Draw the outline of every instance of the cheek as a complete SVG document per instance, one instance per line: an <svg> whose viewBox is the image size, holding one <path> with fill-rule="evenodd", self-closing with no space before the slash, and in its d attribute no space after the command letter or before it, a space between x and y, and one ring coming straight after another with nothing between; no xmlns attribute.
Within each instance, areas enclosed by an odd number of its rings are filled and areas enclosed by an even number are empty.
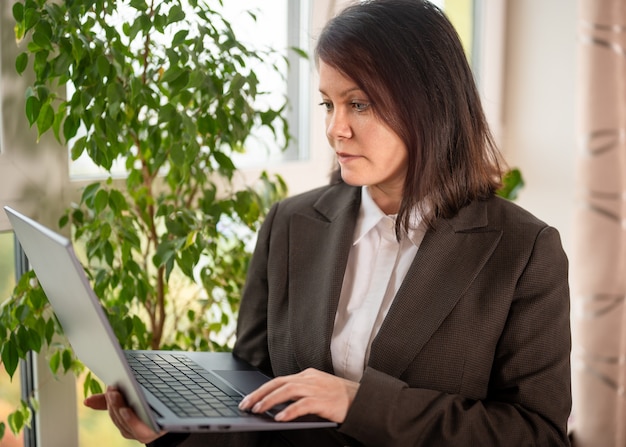
<svg viewBox="0 0 626 447"><path fill-rule="evenodd" d="M408 150L402 140L394 134L388 132L384 132L379 134L377 139L371 141L376 141L378 146L387 148L384 155L390 165L397 166L406 166L408 163Z"/></svg>

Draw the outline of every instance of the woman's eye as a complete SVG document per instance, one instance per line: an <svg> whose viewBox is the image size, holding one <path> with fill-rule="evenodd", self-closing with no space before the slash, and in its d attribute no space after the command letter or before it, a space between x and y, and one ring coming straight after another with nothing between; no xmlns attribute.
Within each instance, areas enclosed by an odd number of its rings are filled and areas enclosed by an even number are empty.
<svg viewBox="0 0 626 447"><path fill-rule="evenodd" d="M370 105L369 103L359 102L353 102L352 105L353 109L359 112L365 111Z"/></svg>
<svg viewBox="0 0 626 447"><path fill-rule="evenodd" d="M332 109L332 104L328 101L322 101L319 105L323 107L326 111L331 111Z"/></svg>

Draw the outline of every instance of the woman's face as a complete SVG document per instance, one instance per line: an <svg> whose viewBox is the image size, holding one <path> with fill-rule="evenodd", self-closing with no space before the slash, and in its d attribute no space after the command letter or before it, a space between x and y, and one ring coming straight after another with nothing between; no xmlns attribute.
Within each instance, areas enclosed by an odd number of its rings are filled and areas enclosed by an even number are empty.
<svg viewBox="0 0 626 447"><path fill-rule="evenodd" d="M368 185L373 198L382 210L389 213L398 211L386 208L399 206L408 164L408 153L405 145L398 135L383 122L373 110L375 106L353 80L346 77L339 71L319 60L319 88L322 98L322 103L326 111L326 135L331 146L334 150L341 168L342 179L348 184L356 186Z"/></svg>

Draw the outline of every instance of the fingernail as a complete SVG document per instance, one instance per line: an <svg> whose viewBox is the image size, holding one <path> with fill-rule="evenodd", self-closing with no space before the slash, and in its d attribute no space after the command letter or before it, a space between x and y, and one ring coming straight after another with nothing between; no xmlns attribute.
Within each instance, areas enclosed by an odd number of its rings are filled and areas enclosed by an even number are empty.
<svg viewBox="0 0 626 447"><path fill-rule="evenodd" d="M280 421L282 421L285 417L285 415L284 410L283 412L279 412L279 413L275 415L275 420Z"/></svg>
<svg viewBox="0 0 626 447"><path fill-rule="evenodd" d="M252 411L252 412L256 413L260 412L261 408L261 403L259 402L253 406Z"/></svg>
<svg viewBox="0 0 626 447"><path fill-rule="evenodd" d="M241 410L246 410L249 404L249 400L248 396L245 396L240 403L238 407Z"/></svg>

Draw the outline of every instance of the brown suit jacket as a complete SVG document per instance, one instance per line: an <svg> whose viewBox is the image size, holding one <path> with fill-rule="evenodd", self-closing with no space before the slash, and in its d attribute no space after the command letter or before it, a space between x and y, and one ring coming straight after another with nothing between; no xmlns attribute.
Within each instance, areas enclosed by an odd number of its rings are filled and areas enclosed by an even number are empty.
<svg viewBox="0 0 626 447"><path fill-rule="evenodd" d="M510 202L496 197L467 205L452 219L438 219L427 233L378 334L372 344L370 358L357 395L344 423L336 430L282 433L279 440L254 442L271 445L464 446L537 446L567 445L567 420L571 409L568 265L557 231ZM330 349L333 324L360 202L360 189L338 183L284 200L272 208L260 231L241 305L235 353L274 375L291 374L310 367L333 373Z"/></svg>

